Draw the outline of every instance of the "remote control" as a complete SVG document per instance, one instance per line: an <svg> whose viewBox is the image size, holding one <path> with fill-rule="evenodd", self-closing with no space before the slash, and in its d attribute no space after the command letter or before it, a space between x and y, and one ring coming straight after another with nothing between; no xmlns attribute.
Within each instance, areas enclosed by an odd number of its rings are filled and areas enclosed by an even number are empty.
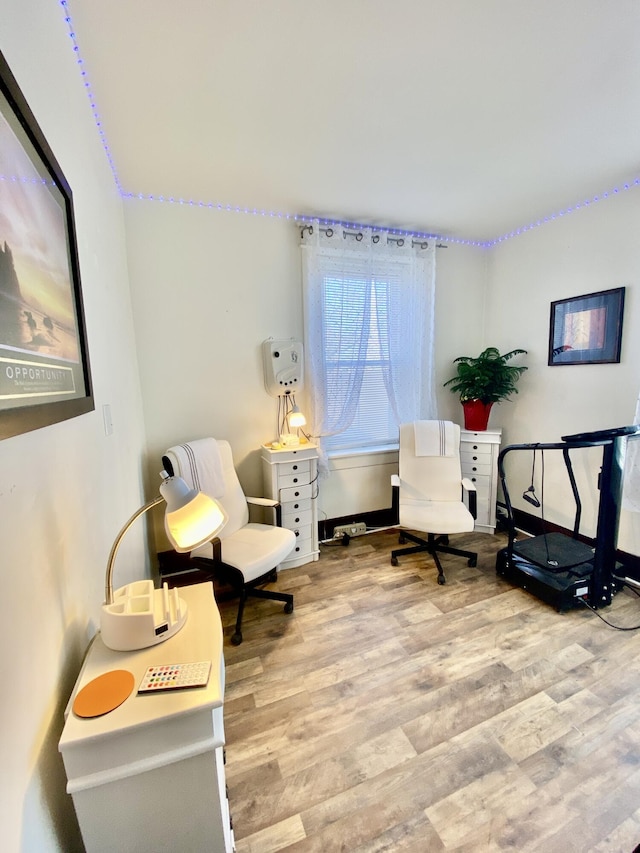
<svg viewBox="0 0 640 853"><path fill-rule="evenodd" d="M205 686L208 682L211 665L211 661L204 661L187 663L167 664L150 666L147 670L138 689L138 694Z"/></svg>

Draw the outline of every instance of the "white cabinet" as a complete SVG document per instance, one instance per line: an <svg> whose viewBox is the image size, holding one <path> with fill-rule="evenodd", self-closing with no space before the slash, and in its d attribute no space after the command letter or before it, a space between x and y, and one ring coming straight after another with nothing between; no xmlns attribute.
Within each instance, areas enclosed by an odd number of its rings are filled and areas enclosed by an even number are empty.
<svg viewBox="0 0 640 853"><path fill-rule="evenodd" d="M230 853L235 849L225 785L223 708L224 672L221 622L210 582L181 588L181 596L188 606L188 618L182 630L164 643L140 651L118 652L106 648L98 633L89 650L66 711L66 721L59 744L79 824L87 853L118 853L122 851L188 853ZM100 717L77 717L72 708L77 693L96 678L114 670L126 670L134 676L134 689L120 706ZM148 666L194 662L210 660L212 664L207 686L140 695L136 694Z"/></svg>
<svg viewBox="0 0 640 853"><path fill-rule="evenodd" d="M280 502L282 514L282 526L292 530L296 536L296 544L291 556L280 564L280 569L292 568L319 559L317 512L318 477L317 466L318 453L315 445L306 444L298 446L275 449L263 444L261 452L263 468L265 496Z"/></svg>
<svg viewBox="0 0 640 853"><path fill-rule="evenodd" d="M460 448L461 464L463 477L469 478L475 484L477 491L477 514L475 530L481 532L494 533L496 525L497 479L497 464L501 440L501 429L491 429L477 432L461 429L461 441Z"/></svg>

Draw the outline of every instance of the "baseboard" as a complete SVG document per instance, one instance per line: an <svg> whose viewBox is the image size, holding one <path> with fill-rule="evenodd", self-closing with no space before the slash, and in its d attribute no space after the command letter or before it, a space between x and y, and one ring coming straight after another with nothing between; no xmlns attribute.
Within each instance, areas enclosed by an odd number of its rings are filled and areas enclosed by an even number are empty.
<svg viewBox="0 0 640 853"><path fill-rule="evenodd" d="M513 509L515 527L530 535L540 535L544 533L558 532L569 536L573 535L572 531L561 526L540 518L522 510ZM640 556L632 554L616 549L616 559L623 564L628 576L640 582ZM595 540L579 534L576 538L592 546L596 545ZM505 529L504 517L500 529Z"/></svg>

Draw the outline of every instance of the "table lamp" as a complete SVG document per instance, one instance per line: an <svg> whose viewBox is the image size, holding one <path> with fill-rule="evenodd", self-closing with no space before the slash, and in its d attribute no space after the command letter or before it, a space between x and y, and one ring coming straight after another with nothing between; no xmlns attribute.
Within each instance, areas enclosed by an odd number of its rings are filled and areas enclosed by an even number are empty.
<svg viewBox="0 0 640 853"><path fill-rule="evenodd" d="M161 589L155 589L152 580L135 581L114 591L112 582L114 563L119 546L125 534L137 519L152 508L165 501L165 531L170 542L177 552L186 553L212 539L224 526L228 519L224 510L216 501L205 494L189 487L183 479L161 471L160 495L137 510L119 532L112 546L107 565L105 580L105 601L101 614L101 634L104 644L111 649L123 651L145 648L163 642L176 634L184 626L187 616L187 605L179 596L176 587L170 590L165 582Z"/></svg>
<svg viewBox="0 0 640 853"><path fill-rule="evenodd" d="M285 425L288 421L289 432L281 434L279 438L281 445L285 447L300 445L299 429L306 424L306 418L297 405L294 403L292 409L285 415Z"/></svg>

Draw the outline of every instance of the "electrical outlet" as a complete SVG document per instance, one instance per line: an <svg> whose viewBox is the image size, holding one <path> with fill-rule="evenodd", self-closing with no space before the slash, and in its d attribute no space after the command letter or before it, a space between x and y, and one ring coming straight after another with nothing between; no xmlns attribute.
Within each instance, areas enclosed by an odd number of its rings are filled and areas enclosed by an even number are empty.
<svg viewBox="0 0 640 853"><path fill-rule="evenodd" d="M354 523L339 526L335 526L333 534L333 538L336 539L342 538L345 534L351 537L366 533L366 524L363 522L352 522Z"/></svg>

